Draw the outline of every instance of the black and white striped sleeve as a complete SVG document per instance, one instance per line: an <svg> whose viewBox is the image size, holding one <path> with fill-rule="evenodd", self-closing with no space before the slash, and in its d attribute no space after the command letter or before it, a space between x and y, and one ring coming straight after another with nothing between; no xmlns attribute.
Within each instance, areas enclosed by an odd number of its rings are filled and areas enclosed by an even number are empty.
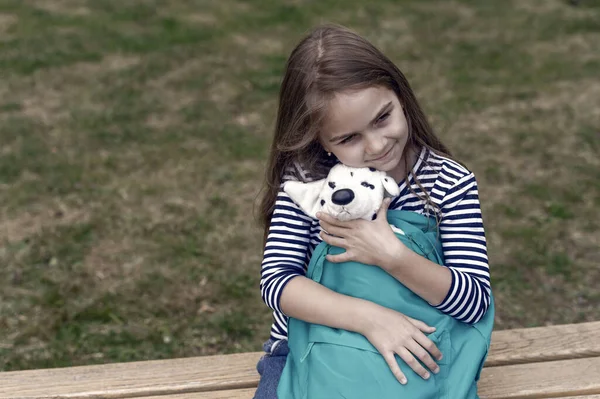
<svg viewBox="0 0 600 399"><path fill-rule="evenodd" d="M280 306L280 299L284 288L291 279L297 276L306 274L305 268L308 258L310 231L312 219L301 210L284 191L281 189L276 200L265 247L261 269L260 289L262 298L266 305L278 312L282 312Z"/></svg>
<svg viewBox="0 0 600 399"><path fill-rule="evenodd" d="M442 218L440 225L440 232L445 264L452 271L452 283L446 298L436 308L460 321L470 324L476 323L483 317L489 307L491 293L490 276L485 235L480 206L477 183L474 175L470 173L459 178L450 185L441 204Z"/></svg>

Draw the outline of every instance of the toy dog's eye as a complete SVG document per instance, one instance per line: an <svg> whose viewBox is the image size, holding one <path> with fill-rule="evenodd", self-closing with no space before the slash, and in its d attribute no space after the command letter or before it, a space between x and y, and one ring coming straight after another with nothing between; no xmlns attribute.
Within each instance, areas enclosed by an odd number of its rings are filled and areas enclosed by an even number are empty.
<svg viewBox="0 0 600 399"><path fill-rule="evenodd" d="M335 183L333 182L329 182L328 184L330 188L335 189Z"/></svg>
<svg viewBox="0 0 600 399"><path fill-rule="evenodd" d="M325 205L326 201L322 199L321 200L320 202L321 206Z"/></svg>
<svg viewBox="0 0 600 399"><path fill-rule="evenodd" d="M375 186L371 184L370 184L367 182L363 182L360 184L364 187L369 188L373 190L374 190Z"/></svg>
<svg viewBox="0 0 600 399"><path fill-rule="evenodd" d="M377 170L375 168L371 167L369 167L369 169L371 172L375 172Z"/></svg>

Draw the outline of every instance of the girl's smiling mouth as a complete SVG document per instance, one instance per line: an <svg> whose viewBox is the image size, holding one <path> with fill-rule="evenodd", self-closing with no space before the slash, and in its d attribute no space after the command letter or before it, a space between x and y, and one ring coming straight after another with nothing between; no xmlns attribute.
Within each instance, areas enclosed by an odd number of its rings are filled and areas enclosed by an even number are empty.
<svg viewBox="0 0 600 399"><path fill-rule="evenodd" d="M391 153L394 148L394 145L393 145L382 155L381 156L370 160L370 162L374 162L379 161L384 159Z"/></svg>

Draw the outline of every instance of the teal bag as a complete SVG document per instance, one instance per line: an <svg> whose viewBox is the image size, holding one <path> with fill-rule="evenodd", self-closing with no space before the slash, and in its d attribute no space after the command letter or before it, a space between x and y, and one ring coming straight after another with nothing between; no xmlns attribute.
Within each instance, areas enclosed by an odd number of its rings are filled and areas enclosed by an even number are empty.
<svg viewBox="0 0 600 399"><path fill-rule="evenodd" d="M339 293L365 299L395 310L435 327L437 331L427 336L437 345L444 357L439 363L440 372L425 380L415 373L400 357L396 356L399 365L409 382L405 385L399 384L384 359L370 342L360 334L290 318L288 324L288 345L290 350L277 390L279 399L320 399L410 398L427 399L454 398L458 399L477 398L477 382L489 348L494 318L494 306L492 297L490 306L484 317L474 325L465 324L439 311L411 291L381 268L356 262L332 263L325 259L325 255L344 253L343 249L322 242L315 248L307 272L307 277ZM405 235L395 234L408 248L438 264L443 264L442 249L434 219L413 212L389 210L387 216L389 222L404 231Z"/></svg>

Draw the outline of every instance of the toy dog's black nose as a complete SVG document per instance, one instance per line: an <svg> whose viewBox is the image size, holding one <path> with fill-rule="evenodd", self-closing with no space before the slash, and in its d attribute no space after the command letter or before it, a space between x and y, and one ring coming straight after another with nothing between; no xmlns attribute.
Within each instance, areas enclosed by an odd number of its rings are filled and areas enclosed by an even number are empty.
<svg viewBox="0 0 600 399"><path fill-rule="evenodd" d="M334 204L341 205L346 205L350 203L355 197L353 190L347 189L336 190L332 195L332 201Z"/></svg>

